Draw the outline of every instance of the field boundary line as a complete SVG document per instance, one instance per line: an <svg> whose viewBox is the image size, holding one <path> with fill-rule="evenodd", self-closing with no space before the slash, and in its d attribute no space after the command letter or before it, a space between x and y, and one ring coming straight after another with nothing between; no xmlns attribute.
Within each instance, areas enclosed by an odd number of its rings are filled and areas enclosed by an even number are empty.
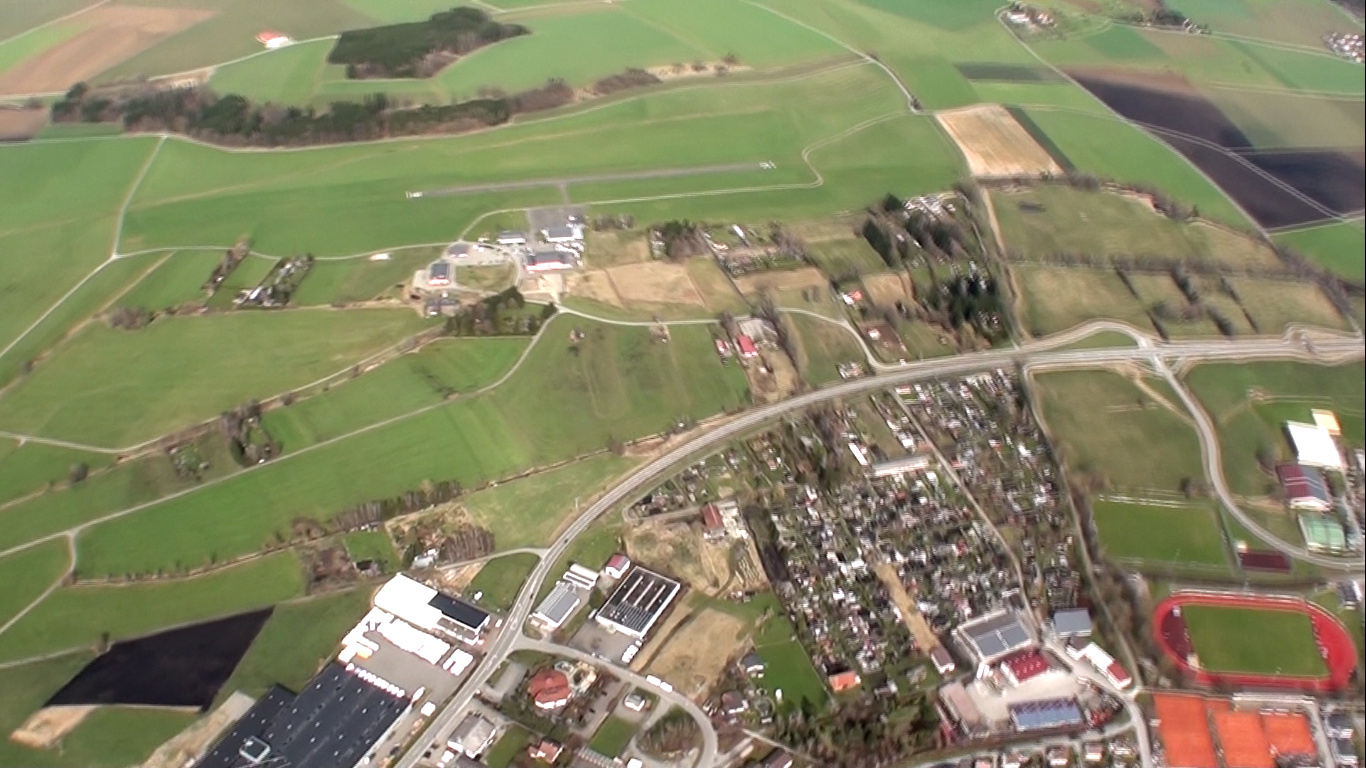
<svg viewBox="0 0 1366 768"><path fill-rule="evenodd" d="M1320 48L1247 35L1212 30L1195 36L1224 41L1245 43L1282 51L1322 57L1349 63L1344 59ZM1113 24L1139 30L1171 35L1192 36L1189 32L1161 27L1132 24L1121 20L1115 20Z"/></svg>
<svg viewBox="0 0 1366 768"><path fill-rule="evenodd" d="M109 4L113 0L97 0L99 1L62 16L39 24L0 41L0 45L4 45L28 35L38 30L72 19L102 6ZM4 98L22 97L35 94L25 94L13 95L5 94Z"/></svg>
<svg viewBox="0 0 1366 768"><path fill-rule="evenodd" d="M92 278L117 258L117 246L121 237L124 217L133 196L148 172L166 138L164 133L146 159L139 173L136 177L116 214L115 231L110 255L62 296L21 333L0 351L0 360L6 355Z"/></svg>
<svg viewBox="0 0 1366 768"><path fill-rule="evenodd" d="M247 467L238 472L223 476L77 524L65 530L42 536L0 552L0 558L25 550L61 536L78 536L87 529L124 517L245 475L265 467L270 467L366 433L392 425L435 410L450 404L454 399L440 401L360 427L349 432L308 445L268 462ZM496 381L455 399L467 399L486 394L500 386L518 371L547 329L561 313L544 323L513 366Z"/></svg>
<svg viewBox="0 0 1366 768"><path fill-rule="evenodd" d="M67 551L68 561L65 569L47 588L12 617L0 625L0 636L15 625L46 599L61 586L75 570L77 555L74 535L67 533L65 537L67 545Z"/></svg>
<svg viewBox="0 0 1366 768"><path fill-rule="evenodd" d="M886 73L906 99L908 111L914 114L921 112L918 101L907 88L896 73L878 59L863 51L859 50L827 32L753 0L739 0L749 5L762 9L791 23L806 29L827 39L854 54L865 61L873 64Z"/></svg>

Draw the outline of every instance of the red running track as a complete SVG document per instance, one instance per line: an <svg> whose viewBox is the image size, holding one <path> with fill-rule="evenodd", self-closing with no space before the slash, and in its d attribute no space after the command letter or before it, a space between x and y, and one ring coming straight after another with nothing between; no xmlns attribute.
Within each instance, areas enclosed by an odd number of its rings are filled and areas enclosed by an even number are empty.
<svg viewBox="0 0 1366 768"><path fill-rule="evenodd" d="M1357 658L1353 640L1347 629L1331 613L1319 606L1296 598L1246 595L1229 593L1184 592L1171 595L1158 605L1154 613L1153 632L1157 643L1185 674L1201 684L1210 685L1221 683L1238 686L1287 688L1316 693L1331 693L1347 688L1356 670ZM1300 612L1310 617L1320 651L1324 656L1328 674L1319 677L1216 672L1195 669L1186 661L1191 648L1184 618L1174 613L1173 609L1189 605L1196 605Z"/></svg>

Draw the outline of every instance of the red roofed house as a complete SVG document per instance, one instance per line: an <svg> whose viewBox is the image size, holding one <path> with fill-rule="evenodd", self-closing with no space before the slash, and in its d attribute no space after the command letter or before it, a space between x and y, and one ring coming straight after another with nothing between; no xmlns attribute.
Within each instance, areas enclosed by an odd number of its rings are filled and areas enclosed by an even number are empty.
<svg viewBox="0 0 1366 768"><path fill-rule="evenodd" d="M1116 661L1112 661L1104 671L1106 675L1113 684L1122 689L1128 687L1132 682L1132 678L1125 668Z"/></svg>
<svg viewBox="0 0 1366 768"><path fill-rule="evenodd" d="M736 343L743 358L753 358L758 356L758 350L752 339L745 334L741 334L736 337Z"/></svg>
<svg viewBox="0 0 1366 768"><path fill-rule="evenodd" d="M625 575L631 564L630 558L624 554L616 553L609 558L604 567L603 571L609 578L618 579Z"/></svg>
<svg viewBox="0 0 1366 768"><path fill-rule="evenodd" d="M548 764L553 764L558 760L563 751L563 745L549 739L544 739L536 745L529 747L529 756L534 760L539 760Z"/></svg>
<svg viewBox="0 0 1366 768"><path fill-rule="evenodd" d="M854 688L860 685L861 679L857 672L850 670L829 675L828 682L832 690L837 693Z"/></svg>
<svg viewBox="0 0 1366 768"><path fill-rule="evenodd" d="M725 537L726 532L726 528L724 520L718 508L715 504L710 503L705 505L701 508L701 512L704 529L704 534L708 539Z"/></svg>
<svg viewBox="0 0 1366 768"><path fill-rule="evenodd" d="M1010 656L1001 661L1000 669L1012 686L1017 686L1046 672L1051 668L1047 659L1036 650L1028 650Z"/></svg>
<svg viewBox="0 0 1366 768"><path fill-rule="evenodd" d="M569 702L572 692L568 678L565 673L553 668L546 668L538 672L528 681L527 688L528 694L537 709L546 710L555 710L564 706Z"/></svg>
<svg viewBox="0 0 1366 768"><path fill-rule="evenodd" d="M1275 470L1284 491L1288 505L1293 509L1326 512L1331 509L1332 499L1322 475L1316 469L1296 464L1281 464Z"/></svg>

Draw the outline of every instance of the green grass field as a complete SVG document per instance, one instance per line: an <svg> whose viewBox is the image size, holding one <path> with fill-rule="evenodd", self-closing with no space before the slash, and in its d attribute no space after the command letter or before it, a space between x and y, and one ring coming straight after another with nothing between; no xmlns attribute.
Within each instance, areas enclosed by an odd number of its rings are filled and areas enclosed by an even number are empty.
<svg viewBox="0 0 1366 768"><path fill-rule="evenodd" d="M476 603L492 610L505 611L511 607L526 578L535 567L538 560L537 556L529 553L517 553L489 560L481 568L466 590L471 595L483 593Z"/></svg>
<svg viewBox="0 0 1366 768"><path fill-rule="evenodd" d="M1286 420L1312 421L1310 410L1322 407L1336 412L1343 431L1342 442L1358 448L1366 444L1366 415L1361 396L1366 378L1360 363L1329 367L1290 362L1252 362L1239 365L1200 365L1188 372L1185 381L1217 427L1226 479L1234 493L1252 496L1266 495L1275 486L1275 480L1258 466L1258 453L1265 453L1277 460L1293 460L1293 453L1282 430Z"/></svg>
<svg viewBox="0 0 1366 768"><path fill-rule="evenodd" d="M1037 399L1044 421L1062 459L1078 481L1083 474L1099 478L1104 487L1122 489L1153 489L1175 493L1184 479L1198 480L1203 476L1197 436L1178 400L1174 402L1151 379L1142 379L1143 389L1131 379L1110 371L1048 372L1035 377Z"/></svg>
<svg viewBox="0 0 1366 768"><path fill-rule="evenodd" d="M39 490L65 483L71 479L73 466L84 464L91 469L97 469L108 465L114 458L108 454L94 453L34 442L19 443L10 439L0 439L0 502L10 501Z"/></svg>
<svg viewBox="0 0 1366 768"><path fill-rule="evenodd" d="M1044 108L1027 108L1025 112L1077 168L1103 178L1111 178L1123 183L1139 183L1154 186L1180 201L1198 207L1202 217L1239 228L1250 228L1250 221L1223 193L1185 160L1161 142L1137 128L1119 121L1112 116L1101 116Z"/></svg>
<svg viewBox="0 0 1366 768"><path fill-rule="evenodd" d="M1210 316L1202 312L1191 319L1184 319L1174 311L1190 304L1170 275L1159 273L1129 273L1129 286L1114 271L1099 268L1016 265L1011 268L1025 331L1035 336L1047 336L1099 318L1121 321L1152 335L1158 331L1148 312L1160 301L1174 312L1159 321L1171 337L1216 337L1222 333ZM1229 323L1234 335L1279 335L1290 324L1302 324L1348 331L1349 324L1314 283L1237 277L1227 280L1237 293L1237 300L1227 294L1218 279L1198 276L1192 279L1205 309L1219 312Z"/></svg>
<svg viewBox="0 0 1366 768"><path fill-rule="evenodd" d="M190 579L121 585L63 587L0 636L0 659L10 661L50 652L94 645L106 631L114 641L146 635L163 627L211 619L271 605L303 593L303 575L297 558L291 553L280 553Z"/></svg>
<svg viewBox="0 0 1366 768"><path fill-rule="evenodd" d="M346 632L360 620L369 609L372 589L362 585L348 591L288 602L278 606L219 693L219 703L237 690L257 697L273 684L283 685L291 690L300 690L337 648Z"/></svg>
<svg viewBox="0 0 1366 768"><path fill-rule="evenodd" d="M493 532L496 546L501 550L529 546L544 546L550 544L557 530L574 511L576 497L585 503L611 481L636 465L636 460L604 454L475 492L463 498L461 502L477 524Z"/></svg>
<svg viewBox="0 0 1366 768"><path fill-rule="evenodd" d="M372 560L380 563L385 574L398 572L402 563L387 533L382 530L373 531L357 531L345 534L343 540L347 552L353 562Z"/></svg>
<svg viewBox="0 0 1366 768"><path fill-rule="evenodd" d="M0 145L0 180L43 179L41 184L0 183L0 252L30 254L28 258L0 259L0 284L18 288L6 292L5 309L0 320L0 382L7 382L21 367L124 288L135 261L117 262L102 270L77 290L77 286L110 256L117 209L156 144L151 138ZM74 290L64 303L57 302Z"/></svg>
<svg viewBox="0 0 1366 768"><path fill-rule="evenodd" d="M219 94L238 94L259 102L272 102L282 104L305 104L312 98L326 63L326 59L334 44L334 40L326 39L291 46L274 51L265 52L234 64L215 69L208 85Z"/></svg>
<svg viewBox="0 0 1366 768"><path fill-rule="evenodd" d="M216 250L208 251L183 251L166 254L163 261L117 300L119 306L161 311L178 307L188 302L203 303L209 297L203 288L214 268L223 259L223 254Z"/></svg>
<svg viewBox="0 0 1366 768"><path fill-rule="evenodd" d="M1147 255L1242 267L1250 265L1273 266L1278 262L1271 249L1245 236L1221 228L1200 224L1183 224L1156 213L1138 200L1116 194L1080 190L1061 184L1040 185L1025 192L1007 194L993 193L993 202L1007 251L1041 259L1062 253L1107 256L1124 255L1140 257Z"/></svg>
<svg viewBox="0 0 1366 768"><path fill-rule="evenodd" d="M866 357L857 339L847 330L836 325L801 314L789 314L786 319L796 331L797 345L801 352L799 371L806 382L814 386L820 386L841 380L837 368L839 363L854 362L865 363Z"/></svg>
<svg viewBox="0 0 1366 768"><path fill-rule="evenodd" d="M440 255L440 248L426 247L415 247L391 251L388 259L354 258L317 261L292 300L297 305L343 304L374 299L411 280L415 271L424 268Z"/></svg>
<svg viewBox="0 0 1366 768"><path fill-rule="evenodd" d="M0 426L13 431L113 447L136 444L210 418L251 398L265 398L338 372L418 331L427 324L408 310L355 310L345 312L307 311L267 313L246 311L219 315L161 318L140 331L130 332L97 325L87 329L0 400Z"/></svg>
<svg viewBox="0 0 1366 768"><path fill-rule="evenodd" d="M1151 504L1098 500L1093 503L1093 516L1107 555L1111 558L1142 561L1146 565L1171 564L1178 567L1188 564L1212 567L1227 570L1229 564L1216 513L1207 506L1199 503Z"/></svg>
<svg viewBox="0 0 1366 768"><path fill-rule="evenodd" d="M1234 672L1312 676L1324 675L1327 671L1316 644L1310 618L1305 614L1298 612L1197 605L1187 605L1182 610L1193 646L1203 669L1216 672Z"/></svg>
<svg viewBox="0 0 1366 768"><path fill-rule="evenodd" d="M26 550L0 558L0 582L8 587L0 595L0 625L12 619L64 575L70 562L66 542L58 540L43 543Z"/></svg>
<svg viewBox="0 0 1366 768"><path fill-rule="evenodd" d="M140 762L158 745L193 722L197 715L188 712L147 708L121 708L105 707L95 709L71 732L62 739L62 750L32 750L7 739L0 740L0 765L42 768L120 768ZM48 660L0 669L0 688L6 694L0 698L0 729L8 734L14 730L93 658L93 654L82 652L65 655Z"/></svg>
<svg viewBox="0 0 1366 768"><path fill-rule="evenodd" d="M1327 31L1351 32L1360 30L1360 25L1353 22L1348 15L1324 0L1290 0L1286 2L1272 2L1268 0L1173 0L1169 5L1198 22L1208 24L1219 32L1279 41L1320 49L1322 35Z"/></svg>
<svg viewBox="0 0 1366 768"><path fill-rule="evenodd" d="M1366 278L1366 235L1360 222L1352 223L1339 223L1308 229L1279 233L1273 236L1276 242L1294 249L1329 270L1344 277L1358 281Z"/></svg>
<svg viewBox="0 0 1366 768"><path fill-rule="evenodd" d="M515 758L526 750L530 742L532 734L522 726L513 723L494 745L485 756L483 761L491 768L505 768L512 763Z"/></svg>
<svg viewBox="0 0 1366 768"><path fill-rule="evenodd" d="M207 8L217 11L212 17L139 53L96 78L99 83L119 78L175 73L219 64L263 51L255 37L261 30L276 30L301 41L334 34L346 29L374 26L375 20L342 0L314 0L306 4L272 2L268 0L158 0L159 4Z"/></svg>
<svg viewBox="0 0 1366 768"><path fill-rule="evenodd" d="M439 404L446 397L470 392L489 385L508 372L527 348L528 340L521 338L495 338L442 339L427 345L417 352L403 355L356 379L342 382L323 393L268 412L263 418L264 426L282 445L286 451L295 450L350 432L381 420Z"/></svg>
<svg viewBox="0 0 1366 768"><path fill-rule="evenodd" d="M544 344L538 344L517 374L489 395L456 400L431 411L295 457L288 455L200 492L166 502L91 529L80 538L81 562L92 572L144 571L164 567L173 551L188 562L203 562L214 551L221 557L254 551L290 520L301 514L327 518L351 503L391 496L430 480L456 479L468 488L528 468L600 450L612 439L624 440L669 429L681 419L697 419L741 406L747 397L744 379L736 367L722 367L711 350L711 332L698 326L675 329L669 345L655 344L646 328L621 328L562 318L551 322ZM582 328L587 336L572 352L566 338L570 327ZM189 529L169 522L194 513L202 524ZM543 418L547 397L558 403L553 419ZM154 551L144 545L153 530L161 545Z"/></svg>
<svg viewBox="0 0 1366 768"><path fill-rule="evenodd" d="M636 730L636 725L613 715L605 720L589 742L589 748L609 758L616 758L624 752Z"/></svg>
<svg viewBox="0 0 1366 768"><path fill-rule="evenodd" d="M824 682L813 666L805 650L795 635L795 628L787 617L779 613L768 620L756 638L756 651L766 664L764 677L755 682L763 688L776 696L778 691L782 691L782 709L789 711L801 706L803 700L818 709L828 700L828 693Z"/></svg>

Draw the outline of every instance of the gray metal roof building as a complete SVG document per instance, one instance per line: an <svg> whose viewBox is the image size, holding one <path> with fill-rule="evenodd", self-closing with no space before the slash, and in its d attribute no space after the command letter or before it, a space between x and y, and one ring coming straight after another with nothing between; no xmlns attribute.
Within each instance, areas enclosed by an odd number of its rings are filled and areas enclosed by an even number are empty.
<svg viewBox="0 0 1366 768"><path fill-rule="evenodd" d="M546 627L550 629L557 629L566 622L582 602L575 587L560 580L536 609L532 617Z"/></svg>
<svg viewBox="0 0 1366 768"><path fill-rule="evenodd" d="M1089 636L1093 630L1092 621L1088 611L1082 608L1075 608L1054 612L1052 621L1055 633L1061 638L1082 637Z"/></svg>
<svg viewBox="0 0 1366 768"><path fill-rule="evenodd" d="M954 631L980 663L987 663L1033 643L1032 635L1021 617L1016 613L1004 610L961 625Z"/></svg>
<svg viewBox="0 0 1366 768"><path fill-rule="evenodd" d="M197 764L194 768L246 768L260 764L278 768L349 768L357 764L394 724L409 705L407 698L379 687L346 670L340 663L329 663L297 696L277 686L270 689Z"/></svg>

